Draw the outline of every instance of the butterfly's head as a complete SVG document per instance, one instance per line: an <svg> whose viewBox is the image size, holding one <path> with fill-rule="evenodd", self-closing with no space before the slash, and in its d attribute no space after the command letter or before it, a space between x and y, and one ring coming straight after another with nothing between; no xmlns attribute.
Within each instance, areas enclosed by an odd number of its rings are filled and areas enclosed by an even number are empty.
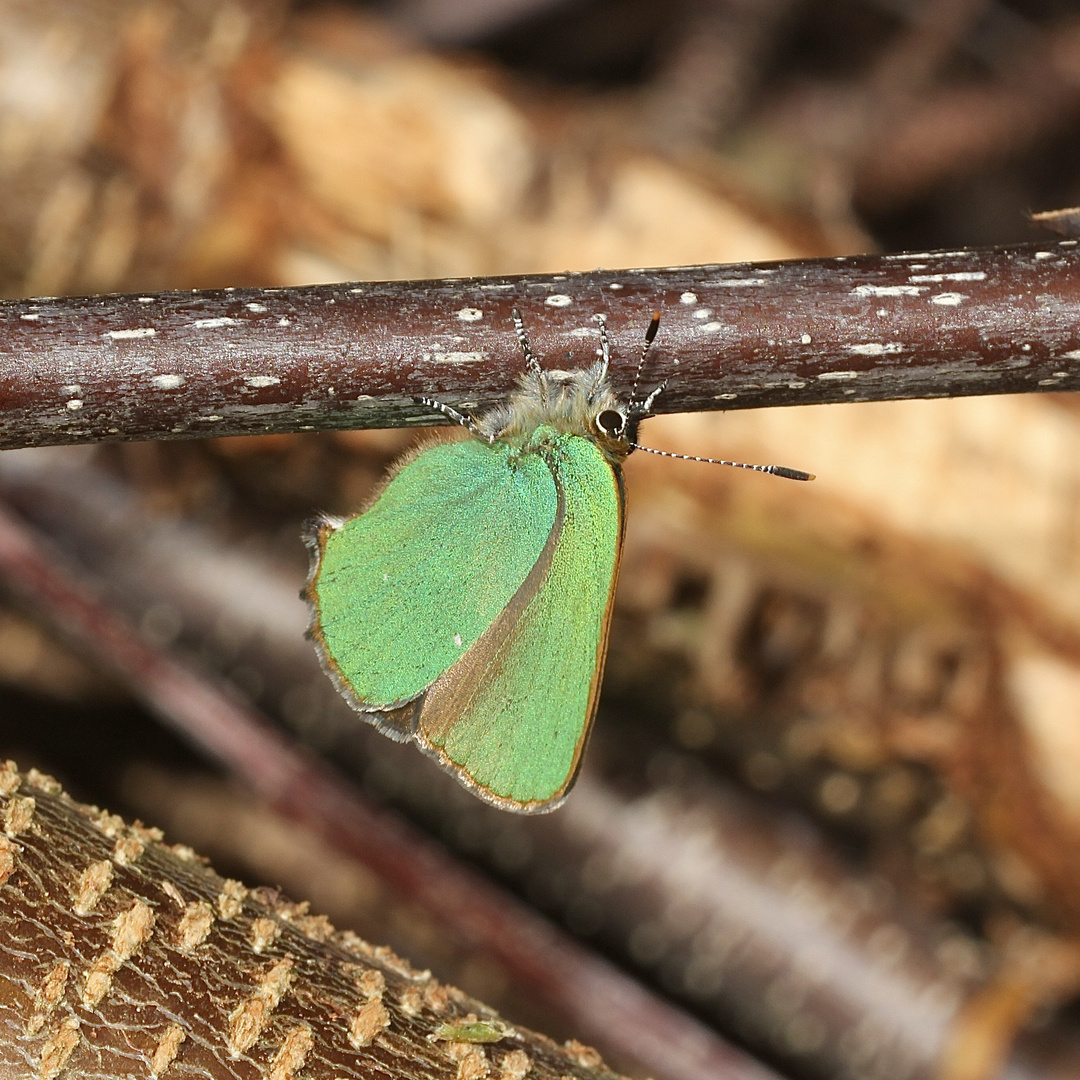
<svg viewBox="0 0 1080 1080"><path fill-rule="evenodd" d="M598 362L585 369L570 371L555 369L527 371L522 377L517 391L506 404L484 415L477 422L482 437L494 438L531 449L546 442L554 434L570 434L586 438L596 444L613 463L618 463L631 452L630 437L637 423L628 407L613 392L604 363Z"/></svg>
<svg viewBox="0 0 1080 1080"><path fill-rule="evenodd" d="M615 393L610 380L611 347L603 315L597 315L601 357L587 368L574 370L543 369L533 354L520 314L514 311L514 322L527 365L516 392L508 402L479 418L476 424L480 437L505 441L528 447L544 442L552 433L577 435L589 439L599 447L612 463L618 464L632 451L640 420L647 416L659 389L638 403L633 394L628 403ZM656 333L660 315L655 314L646 333L641 355L642 360ZM640 359L634 381L635 393L641 366Z"/></svg>
<svg viewBox="0 0 1080 1080"><path fill-rule="evenodd" d="M632 452L642 414L633 411L624 403L615 398L594 412L590 421L590 436L611 460L620 461Z"/></svg>
<svg viewBox="0 0 1080 1080"><path fill-rule="evenodd" d="M613 393L609 382L610 346L604 316L596 315L601 345L601 360L594 367L596 385L602 388L608 400L595 402L590 425L594 439L611 458L621 461L635 448L640 422L651 414L651 407L666 384L662 383L641 402L637 397L637 389L644 360L658 332L660 316L658 311L653 314L645 333L635 374L629 402L620 401Z"/></svg>
<svg viewBox="0 0 1080 1080"><path fill-rule="evenodd" d="M659 330L660 312L654 312L644 336L628 402L615 395L610 378L611 349L604 315L596 315L602 357L588 368L571 371L542 368L533 353L519 311L513 311L514 324L527 365L516 392L505 402L475 419L431 398L417 397L416 401L435 408L487 443L504 442L529 452L539 449L556 437L568 434L589 439L602 450L612 464L618 465L635 449L665 457L738 467L799 480L813 480L813 474L774 465L766 466L679 454L646 447L637 442L640 422L653 414L653 404L668 384L666 378L639 400L638 387L645 358ZM678 359L673 357L670 364L677 367Z"/></svg>

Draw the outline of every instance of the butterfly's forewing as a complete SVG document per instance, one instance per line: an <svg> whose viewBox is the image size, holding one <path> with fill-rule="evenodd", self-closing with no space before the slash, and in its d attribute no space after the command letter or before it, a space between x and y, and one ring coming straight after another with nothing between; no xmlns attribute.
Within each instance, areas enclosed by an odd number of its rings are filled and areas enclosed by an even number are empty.
<svg viewBox="0 0 1080 1080"><path fill-rule="evenodd" d="M531 811L552 809L565 797L575 779L595 712L606 654L611 607L621 550L625 502L620 473L590 440L566 434L545 450L531 455L550 468L558 493L557 525L517 594L465 656L439 678L426 693L419 715L418 738L481 796L508 809Z"/></svg>
<svg viewBox="0 0 1080 1080"><path fill-rule="evenodd" d="M357 708L369 712L390 710L412 700L471 649L520 588L548 544L559 503L554 477L546 462L536 455L525 455L510 468L508 447L471 440L431 446L400 468L370 508L336 528L325 522L315 531L316 564L306 592L313 609L312 632L329 672Z"/></svg>

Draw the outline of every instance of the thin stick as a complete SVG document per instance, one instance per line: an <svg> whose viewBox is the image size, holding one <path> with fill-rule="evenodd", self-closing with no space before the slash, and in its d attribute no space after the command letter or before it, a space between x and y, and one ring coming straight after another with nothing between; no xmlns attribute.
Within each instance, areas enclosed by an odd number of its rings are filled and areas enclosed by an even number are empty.
<svg viewBox="0 0 1080 1080"><path fill-rule="evenodd" d="M628 400L643 329L659 309L664 333L652 352L658 382L680 367L656 405L666 412L1069 389L1080 387L1080 260L1075 239L1009 248L787 262L489 279L383 283L10 301L0 303L0 448L65 443L431 424L442 419L414 400L423 395L470 415L503 401L523 370L512 311L520 310L537 357L562 368L592 363L591 319L604 313L614 359L614 388Z"/></svg>

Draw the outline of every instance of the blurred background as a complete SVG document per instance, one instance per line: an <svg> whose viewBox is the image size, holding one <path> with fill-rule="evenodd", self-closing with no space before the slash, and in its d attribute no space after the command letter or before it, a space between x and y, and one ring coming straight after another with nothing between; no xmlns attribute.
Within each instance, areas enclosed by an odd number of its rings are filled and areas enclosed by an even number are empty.
<svg viewBox="0 0 1080 1080"><path fill-rule="evenodd" d="M1069 394L833 406L656 418L643 431L648 444L686 453L781 462L819 474L810 487L637 455L626 464L630 514L604 697L584 777L563 811L532 821L498 813L474 801L417 754L376 737L335 698L304 639L302 520L355 509L414 434L391 431L46 449L0 455L0 492L144 639L194 662L338 764L362 789L793 1080L805 1078L985 1080L1080 1076L1080 411ZM0 293L8 297L728 262L1017 242L1035 238L1028 212L1080 203L1080 15L1068 0L423 0L333 6L272 0L0 0ZM270 812L163 728L121 686L45 628L31 604L0 596L0 754L57 775L76 796L146 820L210 856L221 871L283 889L522 1020L568 1038L558 1007L523 994L513 972L466 950L374 875Z"/></svg>

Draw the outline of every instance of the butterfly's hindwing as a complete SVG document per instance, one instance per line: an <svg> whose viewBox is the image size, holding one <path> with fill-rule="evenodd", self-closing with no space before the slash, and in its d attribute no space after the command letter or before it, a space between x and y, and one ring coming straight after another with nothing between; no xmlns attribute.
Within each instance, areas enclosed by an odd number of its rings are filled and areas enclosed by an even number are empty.
<svg viewBox="0 0 1080 1080"><path fill-rule="evenodd" d="M595 712L606 652L611 607L621 550L624 504L621 474L590 440L566 434L537 456L550 469L558 495L556 525L531 571L510 602L461 660L438 678L425 695L419 713L417 740L484 798L508 809L528 812L553 809L566 796L576 776Z"/></svg>

